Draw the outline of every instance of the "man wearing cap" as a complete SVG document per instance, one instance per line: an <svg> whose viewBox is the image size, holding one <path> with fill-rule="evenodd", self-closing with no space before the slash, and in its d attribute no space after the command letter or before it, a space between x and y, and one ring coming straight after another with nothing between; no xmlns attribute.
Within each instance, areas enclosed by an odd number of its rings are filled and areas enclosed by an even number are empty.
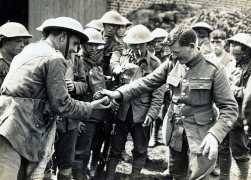
<svg viewBox="0 0 251 180"><path fill-rule="evenodd" d="M193 25L192 26L193 30L196 32L198 40L198 44L200 51L204 54L208 54L212 52L212 49L210 45L209 39L209 35L213 30L212 28L208 23L204 22L199 22Z"/></svg>
<svg viewBox="0 0 251 180"><path fill-rule="evenodd" d="M114 178L115 170L122 152L126 144L128 132L131 134L134 144L134 148L132 151L133 159L131 179L141 179L140 172L144 166L147 153L149 126L153 120L155 120L163 100L163 92L161 87L156 90L142 94L130 101L126 101L120 104L120 105L114 101L112 108L117 110L117 121L115 131L115 135L113 139L111 153L108 163L107 162L106 178L113 180ZM122 84L126 84L142 77L146 76L155 70L160 64L160 60L148 52L146 48L146 44L153 39L150 31L144 25L136 25L129 30L128 33L124 38L124 42L128 44L128 53L123 55L120 60L123 71L120 77Z"/></svg>
<svg viewBox="0 0 251 180"><path fill-rule="evenodd" d="M170 33L166 40L166 42L169 46L172 53L177 56L178 62L172 67L173 63L169 61L165 61L152 73L145 77L123 86L114 91L103 90L103 94L116 99L120 98L121 101L127 101L153 90L161 86L167 82L170 88L171 100L172 100L165 118L168 118L169 125L172 130L168 138L169 152L169 172L176 180L183 180L208 179L215 165L218 152L218 145L230 130L237 117L238 112L237 108L237 104L231 92L226 73L222 64L216 63L210 59L206 59L196 46L196 34L191 27L183 25L177 25ZM217 120L213 109L213 102L219 108L220 114Z"/></svg>
<svg viewBox="0 0 251 180"><path fill-rule="evenodd" d="M94 140L98 140L102 131L103 124L105 116L104 110L93 110L89 118L81 119L80 125L85 126L85 133L79 128L79 135L77 139L75 157L73 165L73 176L74 180L81 180L90 179L87 174L87 167L89 163L90 155L91 151L91 147ZM102 38L101 34L95 29L91 28L88 28L83 31L89 38L89 42L81 44L82 48L76 57L76 59L81 59L84 64L86 77L88 85L87 89L79 99L87 102L91 102L93 98L94 93L96 93L92 91L96 88L91 87L92 82L92 78L89 77L89 74L93 72L93 68L97 68L102 69L103 63L103 59L93 59L93 55L95 54L98 49L99 45L105 44L105 42ZM94 169L94 167L91 168Z"/></svg>
<svg viewBox="0 0 251 180"><path fill-rule="evenodd" d="M80 36L85 42L89 39L83 32L82 25L77 21L71 18L65 17L60 17L55 19L51 24L46 26L43 30L49 34L48 38L44 41L33 43L24 48L22 52L13 59L10 69L1 87L0 106L0 170L0 177L3 179L9 179L13 180L20 179L42 179L46 165L52 154L55 134L55 122L54 115L56 114L62 117L75 119L88 118L93 109L107 108L108 107L100 104L106 100L106 98L88 103L81 101L76 101L69 96L67 87L65 81L66 66L65 59L69 53L73 51L76 45L80 43ZM65 174L57 178L66 180L71 174Z"/></svg>
<svg viewBox="0 0 251 180"><path fill-rule="evenodd" d="M118 63L123 51L123 45L118 42L115 38L116 33L118 29L119 25L126 25L126 23L123 19L121 15L117 12L113 10L107 12L98 20L103 23L104 29L102 33L102 35L103 39L106 43L104 47L104 51L100 51L103 53L96 53L95 57L100 55L100 54L104 53L104 65L103 69L105 75L110 76L114 73L118 74L122 71Z"/></svg>
<svg viewBox="0 0 251 180"><path fill-rule="evenodd" d="M6 23L0 27L0 88L6 76L9 71L10 65L14 57L22 51L25 45L25 41L27 38L31 38L32 36L26 29L22 24L14 22L8 22Z"/></svg>
<svg viewBox="0 0 251 180"><path fill-rule="evenodd" d="M124 45L124 49L127 49L128 48L126 44L127 43L124 43L123 39L127 30L127 28L131 26L132 24L129 20L122 16L122 18L125 22L126 25L119 25L117 31L115 35L115 39L119 42L120 42L120 44Z"/></svg>
<svg viewBox="0 0 251 180"><path fill-rule="evenodd" d="M235 70L231 73L230 78L230 86L239 107L239 114L238 118L236 122L233 126L233 129L229 133L229 137L230 147L232 151L232 155L235 160L239 170L238 175L238 179L247 180L248 173L249 169L249 159L248 136L249 135L245 134L242 113L242 106L244 95L245 97L247 83L251 73L251 35L243 33L239 33L228 39L228 41L230 44L230 50L231 54L235 57L236 61L236 66Z"/></svg>

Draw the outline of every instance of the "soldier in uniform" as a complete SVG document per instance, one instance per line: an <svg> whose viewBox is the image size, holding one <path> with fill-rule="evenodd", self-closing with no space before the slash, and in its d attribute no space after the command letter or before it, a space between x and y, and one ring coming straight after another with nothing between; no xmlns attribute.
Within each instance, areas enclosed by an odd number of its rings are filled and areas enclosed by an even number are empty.
<svg viewBox="0 0 251 180"><path fill-rule="evenodd" d="M91 146L94 140L98 140L100 137L100 132L103 130L99 128L102 127L106 113L102 110L94 110L89 118L82 119L80 123L86 128L85 133L81 132L81 128L77 141L76 148L75 157L73 165L73 174L74 180L79 180L90 179L87 174L87 167L90 158ZM84 33L88 36L89 40L88 42L83 44L78 56L76 56L76 59L83 61L88 87L87 89L79 99L88 102L92 102L94 93L93 89L90 84L91 78L90 80L89 75L92 69L97 67L102 70L103 59L93 59L93 55L95 54L98 49L99 45L106 43L102 38L101 34L95 29L91 28L84 29Z"/></svg>
<svg viewBox="0 0 251 180"><path fill-rule="evenodd" d="M154 55L160 59L162 63L168 59L170 54L171 54L169 47L165 45L162 45L162 43L165 38L168 34L169 33L165 30L161 28L155 28L157 29L153 30L152 34L154 38L152 42L153 43L154 51ZM150 139L149 142L148 147L155 147L157 143L158 139L158 134L161 124L163 120L161 117L161 114L159 114L158 118L153 122L153 124L150 135ZM162 113L165 108L166 110L166 105L165 107L163 103L160 113L161 113ZM164 113L166 113L165 111Z"/></svg>
<svg viewBox="0 0 251 180"><path fill-rule="evenodd" d="M124 149L127 139L128 132L132 137L134 145L134 149L132 151L133 159L131 179L141 179L140 173L145 164L145 160L147 155L148 137L149 126L152 121L156 119L159 110L163 100L163 92L162 87L151 92L143 93L130 101L125 101L120 105L114 101L113 109L118 109L116 126L112 144L111 154L106 169L106 178L110 180L114 180L115 170L121 154ZM159 59L148 52L146 48L146 44L153 39L150 31L144 25L136 25L129 30L127 35L123 38L124 42L128 44L128 53L123 55L120 60L120 66L124 69L121 75L121 82L126 84L149 74L155 70L161 63Z"/></svg>
<svg viewBox="0 0 251 180"><path fill-rule="evenodd" d="M211 26L207 23L203 22L199 22L195 24L192 27L195 32L196 32L198 40L198 46L200 50L203 54L208 54L212 52L212 50L209 40L209 35L213 30Z"/></svg>
<svg viewBox="0 0 251 180"><path fill-rule="evenodd" d="M1 87L0 106L0 170L0 175L1 179L9 179L13 180L20 179L42 179L44 175L44 171L47 163L51 157L53 150L53 145L55 134L56 125L54 115L56 114L62 117L76 119L85 118L89 117L93 109L110 108L101 104L108 99L105 98L97 101L90 102L76 101L69 96L67 87L65 81L66 66L65 59L69 52L73 51L76 45L80 43L81 36L85 42L88 41L88 37L83 33L82 25L77 21L71 18L65 17L58 17L53 23L44 28L49 35L46 40L31 44L24 48L22 52L13 59L10 69ZM63 175L60 179L66 179Z"/></svg>
<svg viewBox="0 0 251 180"><path fill-rule="evenodd" d="M238 110L237 103L231 92L225 70L222 64L216 63L210 59L206 59L196 46L196 33L188 26L182 25L178 25L170 32L166 42L169 46L172 53L177 56L178 62L172 67L172 62L166 61L159 66L154 72L145 77L119 88L115 91L103 90L102 94L107 95L111 98L119 99L121 102L132 100L140 95L156 89L167 82L170 88L171 100L172 100L165 118L168 118L169 128L170 133L167 144L169 145L169 173L177 180L191 180L200 179L207 180L215 165L218 152L218 144L220 144L226 135L231 130L233 123L237 120ZM217 122L213 107L214 102L219 109L220 113Z"/></svg>
<svg viewBox="0 0 251 180"><path fill-rule="evenodd" d="M125 21L125 24L127 25L119 25L117 32L115 36L116 40L126 47L123 48L126 49L128 48L126 44L127 43L124 43L123 39L126 34L125 34L127 30L127 28L131 26L132 24L132 22L131 22L127 19L124 17L121 18Z"/></svg>
<svg viewBox="0 0 251 180"><path fill-rule="evenodd" d="M104 56L104 64L103 68L105 76L110 76L114 73L119 74L121 71L119 64L119 60L123 52L123 45L115 39L115 36L117 32L119 25L126 25L126 23L118 12L112 10L105 13L99 20L99 21L103 23L104 29L104 31L102 31L102 36L103 40L107 43L104 46L104 50L100 51L102 52L97 52L94 58L96 59L97 58L95 57L100 55Z"/></svg>
<svg viewBox="0 0 251 180"><path fill-rule="evenodd" d="M31 38L32 36L26 29L22 24L14 22L8 22L6 23L0 27L0 88L6 76L9 71L10 65L14 57L15 56L21 52L25 46L25 42L24 42L27 38Z"/></svg>
<svg viewBox="0 0 251 180"><path fill-rule="evenodd" d="M246 90L247 82L250 76L251 72L251 35L243 33L239 33L228 39L228 41L230 44L230 50L231 54L235 57L236 61L236 66L235 70L231 73L230 80L230 86L239 107L239 114L238 118L236 122L233 126L233 129L229 133L229 137L230 147L232 151L232 155L238 167L239 172L238 173L238 180L247 180L249 168L249 159L248 136L249 135L245 134L242 113L242 108L243 98L245 94Z"/></svg>

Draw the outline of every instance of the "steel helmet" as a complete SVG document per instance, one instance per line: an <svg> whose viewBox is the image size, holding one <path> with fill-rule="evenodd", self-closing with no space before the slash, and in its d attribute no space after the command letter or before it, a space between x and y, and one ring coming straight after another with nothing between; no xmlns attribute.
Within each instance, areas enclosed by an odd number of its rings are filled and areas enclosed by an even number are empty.
<svg viewBox="0 0 251 180"><path fill-rule="evenodd" d="M209 33L213 31L213 29L208 23L204 22L197 22L199 23L194 23L196 24L192 25L192 29L197 29L202 28L207 29Z"/></svg>
<svg viewBox="0 0 251 180"><path fill-rule="evenodd" d="M132 25L132 22L131 22L126 18L122 16L122 18L126 25L126 27L128 27Z"/></svg>
<svg viewBox="0 0 251 180"><path fill-rule="evenodd" d="M22 24L14 22L8 22L6 23L0 27L0 36L3 38L21 37L31 38L32 36Z"/></svg>
<svg viewBox="0 0 251 180"><path fill-rule="evenodd" d="M160 28L156 28L156 29L152 31L152 36L153 34L154 39L157 38L165 38L168 34L168 32L164 29Z"/></svg>
<svg viewBox="0 0 251 180"><path fill-rule="evenodd" d="M134 26L130 29L129 29L127 34L123 39L124 42L130 44L139 44L149 42L153 40L155 38L152 35L152 34L148 28L146 26L139 24Z"/></svg>
<svg viewBox="0 0 251 180"><path fill-rule="evenodd" d="M89 40L87 36L84 34L84 30L81 24L76 20L72 18L68 17L58 17L51 21L45 26L44 26L43 30L46 31L52 29L63 29L70 30L78 34L82 37L83 42L87 42Z"/></svg>
<svg viewBox="0 0 251 180"><path fill-rule="evenodd" d="M53 22L54 18L50 18L50 19L45 20L40 26L36 28L37 31L41 31L42 32L44 27L48 25Z"/></svg>
<svg viewBox="0 0 251 180"><path fill-rule="evenodd" d="M101 33L97 30L93 28L88 28L84 30L84 32L88 37L89 39L88 43L94 43L101 44L105 44L105 42L102 38Z"/></svg>
<svg viewBox="0 0 251 180"><path fill-rule="evenodd" d="M124 21L122 17L117 11L112 10L107 12L98 20L102 23L110 24L119 25L127 25L125 21Z"/></svg>
<svg viewBox="0 0 251 180"><path fill-rule="evenodd" d="M227 40L228 42L235 41L233 42L238 42L247 46L250 48L251 48L251 36L249 34L243 33L239 33L235 35L228 39Z"/></svg>
<svg viewBox="0 0 251 180"><path fill-rule="evenodd" d="M96 29L100 31L103 31L104 30L103 23L101 23L98 19L97 21L96 19L91 21L87 24L86 25L87 28L92 28Z"/></svg>

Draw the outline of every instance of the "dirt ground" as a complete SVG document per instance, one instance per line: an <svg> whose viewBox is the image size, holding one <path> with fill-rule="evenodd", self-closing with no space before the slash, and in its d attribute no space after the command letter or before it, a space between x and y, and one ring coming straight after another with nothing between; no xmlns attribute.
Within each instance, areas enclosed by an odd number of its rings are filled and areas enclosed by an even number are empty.
<svg viewBox="0 0 251 180"><path fill-rule="evenodd" d="M162 142L161 131L160 132L159 143L156 147L152 148L149 148L148 151L149 160L146 161L145 167L141 172L143 175L142 180L167 180L169 179L164 176L168 173L167 167L168 147L163 144ZM132 166L131 163L131 158L130 160L126 162L121 160L117 166L115 179L118 180L127 180L131 171ZM232 161L231 174L231 180L235 180L236 178L237 171L237 167L234 160ZM129 134L128 139L128 141L126 145L126 151L131 157L131 151L133 147L132 139L131 138ZM218 176L214 176L210 175L210 180L218 180L219 178ZM251 180L251 163L250 166L249 175L248 179Z"/></svg>

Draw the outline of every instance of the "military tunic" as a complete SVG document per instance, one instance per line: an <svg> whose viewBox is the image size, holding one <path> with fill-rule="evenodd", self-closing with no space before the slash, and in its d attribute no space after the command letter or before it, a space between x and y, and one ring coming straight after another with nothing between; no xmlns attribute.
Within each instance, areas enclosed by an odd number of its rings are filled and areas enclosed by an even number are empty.
<svg viewBox="0 0 251 180"><path fill-rule="evenodd" d="M92 104L74 100L69 96L65 81L66 65L63 55L50 46L47 42L39 42L28 45L24 48L22 52L13 59L9 72L5 79L1 88L0 105L0 134L6 138L17 152L31 162L38 162L47 157L51 152L53 140L48 137L54 137L55 129L55 123L51 120L51 116L44 115L45 102L48 102L53 113L61 116L62 117L74 119L87 118L90 116L92 109Z"/></svg>
<svg viewBox="0 0 251 180"><path fill-rule="evenodd" d="M178 61L172 69L171 62L166 61L159 66L154 72L143 78L116 89L123 94L123 100L126 101L152 90L162 85L166 82L169 84L172 101L167 113L167 117L173 130L170 134L170 141L169 145L171 152L169 168L171 173L175 178L186 177L188 172L187 155L186 147L190 149L189 157L190 161L189 166L192 173L189 178L194 179L205 177L207 178L213 169L215 160L213 161L205 161L206 156L201 156L202 151L199 147L207 133L210 133L221 143L223 139L231 129L233 124L236 120L238 115L237 108L237 104L231 92L230 88L224 68L221 64L216 64L211 60L205 58L201 52L186 64L180 64ZM219 117L217 121L213 111L213 101L220 110ZM188 142L188 146L185 146L186 142Z"/></svg>

